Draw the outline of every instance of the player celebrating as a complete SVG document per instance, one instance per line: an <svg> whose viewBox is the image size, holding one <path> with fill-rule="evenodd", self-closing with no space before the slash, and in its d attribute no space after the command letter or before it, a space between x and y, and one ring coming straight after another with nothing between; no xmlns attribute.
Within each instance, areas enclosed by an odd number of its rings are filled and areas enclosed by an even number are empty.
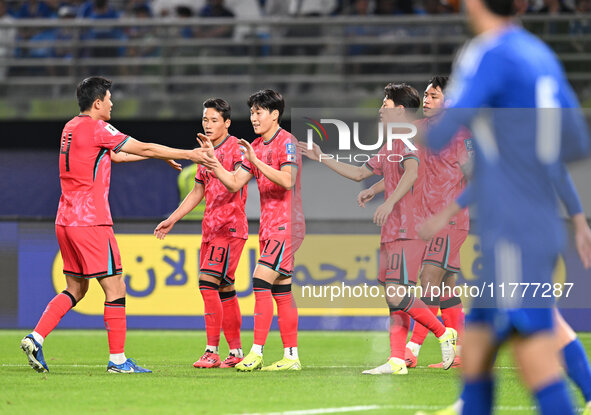
<svg viewBox="0 0 591 415"><path fill-rule="evenodd" d="M460 249L467 236L469 228L469 211L465 209L452 218L442 230L430 240L422 262L420 277L423 295L421 299L436 316L440 307L444 325L455 329L460 336L464 323L464 315L460 297L448 296L441 298L432 296L431 289L448 283L451 289L455 284L455 275L460 269ZM468 167L469 154L472 144L467 130L462 130L456 136L450 145L437 154L428 151L424 153L423 161L426 177L424 181L423 204L429 214L435 213L460 194L465 185L464 172ZM445 98L444 92L449 78L442 76L435 76L429 82L423 96L423 111L425 118L416 122L417 126L423 130L428 129L443 106ZM406 367L416 367L419 351L428 333L428 329L419 323L414 325L413 332L405 352ZM384 190L384 180L359 193L358 200L361 206L372 199L374 195ZM452 367L460 366L460 358L457 354ZM437 368L442 367L442 363L428 365Z"/></svg>
<svg viewBox="0 0 591 415"><path fill-rule="evenodd" d="M471 26L478 36L464 47L454 67L451 87L447 89L452 107L443 114L440 122L428 131L427 139L429 146L436 150L444 147L461 126L472 125L475 139L474 191L479 217L479 230L483 255L483 282L495 286L513 276L513 282L550 283L557 256L564 244L564 231L557 213L556 199L551 183L558 161L582 156L589 151L589 136L583 120L577 112L560 108L578 108L578 103L555 56L546 45L512 22L513 0L466 0L466 7ZM467 320L463 351L464 401L463 414L477 415L491 413L493 401L492 365L499 345L511 335L515 336L514 353L527 387L535 396L540 414L575 414L561 372L556 338L553 332L553 301L522 293L523 297L508 297L497 291L494 297L475 298L473 307ZM494 108L489 111L479 111L478 108Z"/></svg>
<svg viewBox="0 0 591 415"><path fill-rule="evenodd" d="M126 357L124 351L126 332L125 298L126 288L122 276L121 258L112 228L112 222L108 200L111 161L135 161L147 158L174 159L188 159L201 164L207 149L179 150L155 144L141 142L121 133L107 122L111 117L111 81L101 77L91 77L81 81L76 90L80 113L65 125L61 137L59 166L62 192L56 219L56 233L63 261L67 288L50 301L33 332L22 339L21 347L28 357L30 365L39 373L49 371L42 349L44 339L57 325L64 315L82 299L88 290L89 280L96 277L105 294L104 322L107 330L110 355L107 371L115 373L146 373L151 371L138 366L134 360Z"/></svg>
<svg viewBox="0 0 591 415"><path fill-rule="evenodd" d="M235 274L244 245L248 236L248 224L245 212L247 188L242 188L240 192L230 193L216 177L202 166L198 166L194 188L173 213L156 227L154 233L158 239L163 239L172 229L175 224L198 205L205 195L206 204L202 225L202 241L200 256L199 289L203 298L207 341L205 352L201 358L192 365L197 368L233 367L243 359L240 335L241 315L234 284ZM210 140L217 158L225 170L232 171L238 169L242 161L242 155L237 138L229 134L231 107L224 99L211 99L204 101L202 124L206 137ZM221 363L219 354L219 344L222 327L230 349L228 357Z"/></svg>
<svg viewBox="0 0 591 415"><path fill-rule="evenodd" d="M347 164L323 157L319 146L315 144L310 151L304 142L298 145L310 159L322 162L339 174L352 180L360 181L375 174L384 176L386 200L375 212L374 223L382 227L381 233L379 282L384 286L386 298L390 311L390 358L386 363L373 369L364 371L363 374L408 374L404 359L406 341L411 317L420 322L433 331L440 341L445 370L452 365L455 355L455 345L457 334L454 329L444 327L427 308L421 299L417 299L409 293L405 296L399 295L398 286L410 287L415 285L426 245L417 234L416 228L424 219L422 194L423 190L424 168L420 160L422 152L409 150L400 140L395 140L390 151L385 144L377 155L360 167ZM379 115L385 125L389 122L410 122L420 102L417 90L405 84L395 85L389 84L384 88L385 95ZM402 155L402 161L389 161L389 155Z"/></svg>
<svg viewBox="0 0 591 415"><path fill-rule="evenodd" d="M262 90L252 95L248 100L251 122L255 132L259 137L251 144L244 140L238 140L245 150L244 159L240 169L233 173L227 172L216 159L210 159L205 165L210 168L230 192L237 192L254 176L257 181L260 194L261 212L259 237L261 254L254 272L253 285L255 296L254 321L254 343L250 352L236 367L238 371L251 371L259 369L272 371L301 370L301 364L298 356L297 339L298 313L291 291L291 277L293 270L295 253L303 241L305 233L305 225L300 194L301 157L297 154L293 136L279 125L285 104L281 95L273 90ZM263 348L269 332L273 316L273 298L277 306L278 322L284 349L284 358L263 368Z"/></svg>

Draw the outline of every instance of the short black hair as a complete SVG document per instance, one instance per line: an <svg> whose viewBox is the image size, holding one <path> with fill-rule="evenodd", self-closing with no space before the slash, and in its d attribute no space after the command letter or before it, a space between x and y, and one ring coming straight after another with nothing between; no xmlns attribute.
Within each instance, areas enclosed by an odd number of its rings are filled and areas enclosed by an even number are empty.
<svg viewBox="0 0 591 415"><path fill-rule="evenodd" d="M444 92L444 91L447 86L449 78L448 76L440 75L435 75L430 81L429 79L428 85L432 85L434 89L435 88L439 87L442 92Z"/></svg>
<svg viewBox="0 0 591 415"><path fill-rule="evenodd" d="M93 76L85 79L79 83L76 90L76 94L80 111L83 112L89 110L96 99L103 100L110 89L112 85L112 81L106 78L98 76Z"/></svg>
<svg viewBox="0 0 591 415"><path fill-rule="evenodd" d="M279 114L278 121L280 121L284 110L285 105L284 100L281 94L275 91L270 89L261 90L251 95L247 101L247 105L251 108L256 108L265 109L271 112L278 110Z"/></svg>
<svg viewBox="0 0 591 415"><path fill-rule="evenodd" d="M389 83L384 89L384 93L387 99L389 99L393 101L395 105L401 105L407 109L418 109L420 106L420 102L421 102L418 91L413 87L405 83L397 84Z"/></svg>
<svg viewBox="0 0 591 415"><path fill-rule="evenodd" d="M215 109L219 113L220 113L225 121L231 118L231 108L229 103L223 99L219 98L210 98L203 102L203 108L211 108Z"/></svg>
<svg viewBox="0 0 591 415"><path fill-rule="evenodd" d="M515 14L514 0L483 0L486 7L494 14L507 17L511 16Z"/></svg>

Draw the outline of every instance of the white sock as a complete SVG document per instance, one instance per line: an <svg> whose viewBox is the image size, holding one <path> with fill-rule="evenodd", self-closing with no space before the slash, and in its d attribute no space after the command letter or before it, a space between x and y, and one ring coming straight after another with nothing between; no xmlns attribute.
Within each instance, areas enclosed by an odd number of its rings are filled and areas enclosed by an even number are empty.
<svg viewBox="0 0 591 415"><path fill-rule="evenodd" d="M115 364L118 365L125 363L125 362L127 359L125 355L125 353L120 353L116 354L110 354L109 360Z"/></svg>
<svg viewBox="0 0 591 415"><path fill-rule="evenodd" d="M217 354L219 354L219 346L215 346L207 345L206 348L206 352L208 351Z"/></svg>
<svg viewBox="0 0 591 415"><path fill-rule="evenodd" d="M406 363L405 360L398 358L392 357L388 360L391 361L397 365L406 367Z"/></svg>
<svg viewBox="0 0 591 415"><path fill-rule="evenodd" d="M44 337L42 336L38 333L34 331L31 333L36 342L37 341L42 347L44 341Z"/></svg>
<svg viewBox="0 0 591 415"><path fill-rule="evenodd" d="M238 349L230 349L229 353L235 356L235 357L242 358L244 357L243 350L240 348L236 348Z"/></svg>
<svg viewBox="0 0 591 415"><path fill-rule="evenodd" d="M463 410L463 405L464 403L462 399L458 399L452 406L452 407L456 413L461 414Z"/></svg>
<svg viewBox="0 0 591 415"><path fill-rule="evenodd" d="M260 356L263 356L263 347L265 346L261 345L253 344L252 349L251 347L251 352L252 352Z"/></svg>
<svg viewBox="0 0 591 415"><path fill-rule="evenodd" d="M293 360L298 359L298 348L296 347L287 347L289 348L284 348L284 357Z"/></svg>
<svg viewBox="0 0 591 415"><path fill-rule="evenodd" d="M421 347L422 346L418 344L413 342L409 342L408 341L407 346L415 356L416 358L417 356L418 358Z"/></svg>

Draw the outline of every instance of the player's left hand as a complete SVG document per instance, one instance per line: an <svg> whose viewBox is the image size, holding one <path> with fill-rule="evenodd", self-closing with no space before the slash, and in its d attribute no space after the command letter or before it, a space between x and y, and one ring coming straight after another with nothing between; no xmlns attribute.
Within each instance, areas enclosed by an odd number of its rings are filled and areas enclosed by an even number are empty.
<svg viewBox="0 0 591 415"><path fill-rule="evenodd" d="M254 150L249 142L243 139L238 139L238 144L243 147L244 151L244 158L250 162L253 163L257 158L255 153Z"/></svg>
<svg viewBox="0 0 591 415"><path fill-rule="evenodd" d="M377 208L375 213L374 216L373 221L376 225L381 227L385 224L388 217L392 211L393 207L394 206L390 206L387 202L381 205Z"/></svg>
<svg viewBox="0 0 591 415"><path fill-rule="evenodd" d="M214 148L213 144L209 138L205 135L201 133L197 133L196 140L203 149L206 149L211 156L214 156Z"/></svg>
<svg viewBox="0 0 591 415"><path fill-rule="evenodd" d="M182 165L174 160L173 159L169 159L165 161L173 168L178 171L182 171Z"/></svg>

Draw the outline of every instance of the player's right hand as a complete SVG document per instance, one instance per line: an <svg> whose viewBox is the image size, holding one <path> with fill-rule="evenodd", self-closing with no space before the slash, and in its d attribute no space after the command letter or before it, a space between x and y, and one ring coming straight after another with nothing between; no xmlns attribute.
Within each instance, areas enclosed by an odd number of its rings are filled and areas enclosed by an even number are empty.
<svg viewBox="0 0 591 415"><path fill-rule="evenodd" d="M357 201L359 206L364 208L367 202L368 202L374 198L375 194L375 192L370 188L366 189L365 189L359 193L357 197Z"/></svg>
<svg viewBox="0 0 591 415"><path fill-rule="evenodd" d="M171 231L174 226L175 222L174 222L169 219L167 219L163 221L155 228L154 233L157 239L163 240L167 234Z"/></svg>

